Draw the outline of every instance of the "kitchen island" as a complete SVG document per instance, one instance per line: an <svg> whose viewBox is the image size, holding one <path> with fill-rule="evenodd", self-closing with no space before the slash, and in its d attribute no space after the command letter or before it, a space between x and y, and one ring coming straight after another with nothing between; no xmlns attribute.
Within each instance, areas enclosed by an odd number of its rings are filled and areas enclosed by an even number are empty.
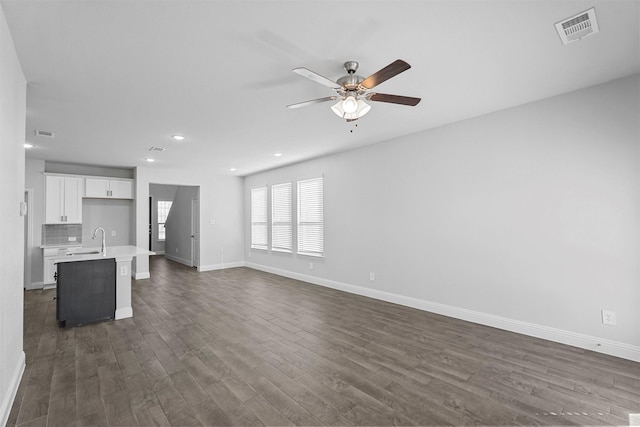
<svg viewBox="0 0 640 427"><path fill-rule="evenodd" d="M99 248L89 248L77 247L60 249L54 260L55 264L68 263L73 263L86 261L107 260L113 260L115 263L115 296L115 306L114 319L117 320L132 317L133 313L131 302L131 263L134 257L142 255L155 255L154 252L131 245L117 246L107 247L104 255Z"/></svg>

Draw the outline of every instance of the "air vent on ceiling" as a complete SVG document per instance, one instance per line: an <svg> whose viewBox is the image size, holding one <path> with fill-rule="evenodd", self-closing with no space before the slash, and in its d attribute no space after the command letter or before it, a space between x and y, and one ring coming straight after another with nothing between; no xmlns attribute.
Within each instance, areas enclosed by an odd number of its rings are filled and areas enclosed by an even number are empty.
<svg viewBox="0 0 640 427"><path fill-rule="evenodd" d="M555 24L555 26L561 39L563 44L567 44L599 32L599 28L596 17L595 8L590 9Z"/></svg>
<svg viewBox="0 0 640 427"><path fill-rule="evenodd" d="M35 130L35 135L41 137L54 138L55 136L54 132L48 131L39 130Z"/></svg>
<svg viewBox="0 0 640 427"><path fill-rule="evenodd" d="M160 152L165 151L165 148L153 146L151 147L150 147L148 151L155 151Z"/></svg>

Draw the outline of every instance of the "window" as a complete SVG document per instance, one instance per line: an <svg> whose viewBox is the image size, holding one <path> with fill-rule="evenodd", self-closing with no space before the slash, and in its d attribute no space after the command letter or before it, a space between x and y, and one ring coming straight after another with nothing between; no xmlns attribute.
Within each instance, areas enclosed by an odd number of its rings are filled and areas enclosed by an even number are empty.
<svg viewBox="0 0 640 427"><path fill-rule="evenodd" d="M272 236L271 245L271 249L277 251L291 252L292 246L292 204L291 183L284 183L272 186L272 226L271 230Z"/></svg>
<svg viewBox="0 0 640 427"><path fill-rule="evenodd" d="M165 224L172 205L172 201L158 201L157 204L158 229L158 233L157 240L160 241L164 241L166 238L166 233Z"/></svg>
<svg viewBox="0 0 640 427"><path fill-rule="evenodd" d="M251 231L251 247L259 249L267 249L268 232L267 231L267 212L267 187L256 188L251 190L251 222L252 226Z"/></svg>
<svg viewBox="0 0 640 427"><path fill-rule="evenodd" d="M324 247L323 228L323 177L313 179L298 181L298 215L297 219L298 231L298 253L306 255L323 256Z"/></svg>

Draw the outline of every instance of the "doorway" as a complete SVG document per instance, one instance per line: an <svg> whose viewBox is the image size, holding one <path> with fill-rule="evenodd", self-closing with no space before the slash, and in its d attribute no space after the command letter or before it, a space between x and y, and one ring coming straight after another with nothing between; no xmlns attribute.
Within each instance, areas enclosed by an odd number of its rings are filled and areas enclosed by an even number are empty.
<svg viewBox="0 0 640 427"><path fill-rule="evenodd" d="M149 231L150 250L169 259L191 267L199 268L200 248L200 219L199 186L190 186L149 183Z"/></svg>

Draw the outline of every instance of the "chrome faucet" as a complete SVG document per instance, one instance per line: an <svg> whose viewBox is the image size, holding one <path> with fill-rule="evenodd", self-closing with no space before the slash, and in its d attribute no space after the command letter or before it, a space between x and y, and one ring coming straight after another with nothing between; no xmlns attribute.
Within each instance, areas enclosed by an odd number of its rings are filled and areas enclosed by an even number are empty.
<svg viewBox="0 0 640 427"><path fill-rule="evenodd" d="M92 239L96 239L96 236L98 231L102 231L102 235L101 250L102 256L106 256L106 246L105 235L105 231L102 227L98 227L94 230Z"/></svg>

